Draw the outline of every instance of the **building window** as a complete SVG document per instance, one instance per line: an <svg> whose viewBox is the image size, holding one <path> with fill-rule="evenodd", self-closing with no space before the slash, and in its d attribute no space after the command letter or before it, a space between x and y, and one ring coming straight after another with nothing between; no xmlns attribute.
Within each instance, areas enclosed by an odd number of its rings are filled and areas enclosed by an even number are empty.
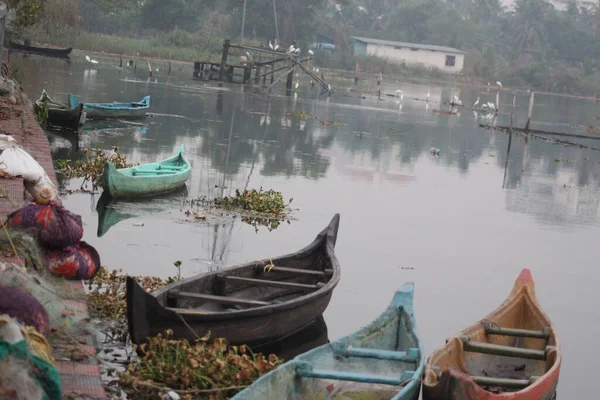
<svg viewBox="0 0 600 400"><path fill-rule="evenodd" d="M445 65L448 67L453 67L455 66L456 58L455 56L451 55L447 55L446 58Z"/></svg>

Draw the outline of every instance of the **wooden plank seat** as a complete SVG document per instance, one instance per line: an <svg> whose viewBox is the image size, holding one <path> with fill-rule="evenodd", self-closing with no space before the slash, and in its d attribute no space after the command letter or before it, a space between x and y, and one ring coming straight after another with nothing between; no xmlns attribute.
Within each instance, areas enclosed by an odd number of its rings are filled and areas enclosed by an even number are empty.
<svg viewBox="0 0 600 400"><path fill-rule="evenodd" d="M527 387L535 382L540 377L532 377L528 379L521 379L499 378L490 377L482 376L470 376L471 379L477 384L481 386L491 386L507 388L512 389L522 389Z"/></svg>
<svg viewBox="0 0 600 400"><path fill-rule="evenodd" d="M539 360L546 360L548 353L555 347L551 346L546 346L545 350L536 350L525 348L521 348L473 341L469 336L460 336L463 343L464 350L470 352L474 352L488 354Z"/></svg>
<svg viewBox="0 0 600 400"><path fill-rule="evenodd" d="M233 297L213 295L200 293L195 293L180 291L173 294L175 294L179 298L189 298L203 300L223 304L228 304L246 306L265 306L271 304L268 302L261 301L255 300L251 300Z"/></svg>
<svg viewBox="0 0 600 400"><path fill-rule="evenodd" d="M262 272L266 274L273 272L281 272L293 274L303 275L324 276L328 276L333 275L333 270L329 269L322 271L304 269L276 266L269 268L266 273L265 270L268 266L268 264L263 266L259 265L255 265L255 272Z"/></svg>
<svg viewBox="0 0 600 400"><path fill-rule="evenodd" d="M247 278L234 276L224 275L223 278L228 281L244 283L252 285L263 286L268 286L282 288L296 289L308 291L318 290L326 284L320 282L314 285L310 284L304 284L292 282L277 281L271 280L261 279Z"/></svg>
<svg viewBox="0 0 600 400"><path fill-rule="evenodd" d="M333 380L350 381L365 383L393 385L395 386L402 385L413 379L415 371L404 371L399 378L387 376L356 373L330 370L315 370L310 362L299 362L296 368L296 375L301 377L310 378L329 379Z"/></svg>
<svg viewBox="0 0 600 400"><path fill-rule="evenodd" d="M517 337L524 337L540 339L548 340L551 334L551 330L549 327L545 327L542 331L519 329L507 328L494 326L484 323L484 327L486 334L491 335L497 335Z"/></svg>
<svg viewBox="0 0 600 400"><path fill-rule="evenodd" d="M362 348L347 346L342 343L336 342L331 344L335 353L347 357L357 357L370 358L384 360L408 362L415 362L419 361L420 354L418 348L411 348L406 351L396 351L367 348Z"/></svg>

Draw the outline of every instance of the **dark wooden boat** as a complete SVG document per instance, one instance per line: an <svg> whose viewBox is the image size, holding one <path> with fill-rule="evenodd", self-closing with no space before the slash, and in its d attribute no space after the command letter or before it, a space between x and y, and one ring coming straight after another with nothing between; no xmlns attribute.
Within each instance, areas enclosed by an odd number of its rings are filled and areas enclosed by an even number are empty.
<svg viewBox="0 0 600 400"><path fill-rule="evenodd" d="M39 99L34 102L34 109L37 113L42 111L44 107L44 102L47 102L48 106L48 116L47 121L50 126L55 127L68 128L66 129L76 130L85 123L86 114L83 110L83 104L72 108L64 104L59 103L50 98L44 89Z"/></svg>
<svg viewBox="0 0 600 400"><path fill-rule="evenodd" d="M524 269L517 279L508 298L492 313L446 341L445 346L433 352L427 361L423 383L423 400L550 400L555 398L561 363L561 352L557 331L543 310L536 297L533 278L529 269Z"/></svg>
<svg viewBox="0 0 600 400"><path fill-rule="evenodd" d="M188 278L171 284L150 294L141 288L133 278L127 277L127 312L129 331L133 343L140 344L149 338L171 328L174 339L186 339L192 341L210 332L213 338L220 337L225 338L232 344L246 344L251 346L284 337L307 326L324 313L330 301L333 291L340 279L340 267L334 251L336 242L340 215L336 214L328 225L312 243L298 252L276 258L252 262L226 269Z"/></svg>
<svg viewBox="0 0 600 400"><path fill-rule="evenodd" d="M39 47L28 45L20 44L9 41L10 49L34 54L38 54L55 57L68 58L70 53L73 51L71 47L64 49L49 48L43 47Z"/></svg>

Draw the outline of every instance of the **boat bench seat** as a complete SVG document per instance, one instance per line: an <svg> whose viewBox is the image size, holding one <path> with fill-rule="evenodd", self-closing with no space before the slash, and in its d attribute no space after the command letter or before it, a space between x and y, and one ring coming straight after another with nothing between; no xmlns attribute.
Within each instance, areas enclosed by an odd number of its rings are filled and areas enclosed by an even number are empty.
<svg viewBox="0 0 600 400"><path fill-rule="evenodd" d="M329 379L334 380L351 381L364 383L381 384L392 385L397 386L406 384L414 378L415 371L404 371L399 378L395 377L357 373L328 370L315 370L311 363L300 361L296 367L296 375L301 377L310 378Z"/></svg>
<svg viewBox="0 0 600 400"><path fill-rule="evenodd" d="M551 333L551 327L546 327L541 331L521 329L506 328L502 327L493 326L490 324L484 322L484 327L486 334L491 335L511 336L516 337L522 337L535 338L540 339L549 340Z"/></svg>
<svg viewBox="0 0 600 400"><path fill-rule="evenodd" d="M303 269L287 267L277 266L268 269L268 272L266 272L266 266L256 265L255 270L257 272L262 272L266 274L273 272L281 272L302 275L326 276L330 276L334 273L332 269L327 269L324 271Z"/></svg>
<svg viewBox="0 0 600 400"><path fill-rule="evenodd" d="M178 291L173 293L176 296L180 298L189 298L196 299L223 304L230 304L237 305L258 307L259 306L265 306L270 304L269 302L232 297L224 296L213 295L201 293L194 293L188 292Z"/></svg>
<svg viewBox="0 0 600 400"><path fill-rule="evenodd" d="M335 353L342 356L351 357L355 357L370 358L384 360L407 362L418 362L420 357L420 353L418 348L410 348L406 351L395 351L378 349L368 348L361 348L349 346L338 342L333 342L331 345Z"/></svg>
<svg viewBox="0 0 600 400"><path fill-rule="evenodd" d="M511 389L522 389L527 387L540 378L537 376L533 376L528 379L521 379L501 378L482 376L470 375L470 378L477 384L481 386L490 386L501 387ZM431 366L430 368L435 374L439 381L441 377L441 369L437 366Z"/></svg>
<svg viewBox="0 0 600 400"><path fill-rule="evenodd" d="M463 335L461 338L464 350L468 352L474 352L488 354L539 360L546 360L549 352L556 348L553 346L546 346L544 350L538 350L493 344L473 341L469 336Z"/></svg>
<svg viewBox="0 0 600 400"><path fill-rule="evenodd" d="M296 289L308 291L312 291L317 290L326 285L321 282L314 285L310 284L305 284L292 282L278 281L273 280L259 279L241 277L226 275L221 276L227 281L243 283L251 285L276 287L283 288Z"/></svg>

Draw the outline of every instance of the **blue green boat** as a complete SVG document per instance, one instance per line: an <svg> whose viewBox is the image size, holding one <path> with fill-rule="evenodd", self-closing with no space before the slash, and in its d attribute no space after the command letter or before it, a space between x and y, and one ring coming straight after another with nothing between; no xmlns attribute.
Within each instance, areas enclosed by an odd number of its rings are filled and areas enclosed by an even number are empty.
<svg viewBox="0 0 600 400"><path fill-rule="evenodd" d="M418 400L424 364L422 343L416 328L413 304L414 285L408 282L396 292L390 305L380 316L368 325L349 335L330 343L316 348L298 356L262 377L233 397L232 400L327 399L347 400L352 399Z"/></svg>
<svg viewBox="0 0 600 400"><path fill-rule="evenodd" d="M145 117L150 105L150 96L145 96L140 102L120 103L87 103L81 102L74 94L68 94L69 107L73 108L77 107L82 103L88 119L124 118L141 118Z"/></svg>
<svg viewBox="0 0 600 400"><path fill-rule="evenodd" d="M174 191L182 187L185 183L191 174L191 165L185 154L183 145L182 144L176 154L169 158L162 161L136 166L129 168L116 169L110 161L105 162L103 173L101 177L104 191L108 192L112 198L132 198L157 195Z"/></svg>

